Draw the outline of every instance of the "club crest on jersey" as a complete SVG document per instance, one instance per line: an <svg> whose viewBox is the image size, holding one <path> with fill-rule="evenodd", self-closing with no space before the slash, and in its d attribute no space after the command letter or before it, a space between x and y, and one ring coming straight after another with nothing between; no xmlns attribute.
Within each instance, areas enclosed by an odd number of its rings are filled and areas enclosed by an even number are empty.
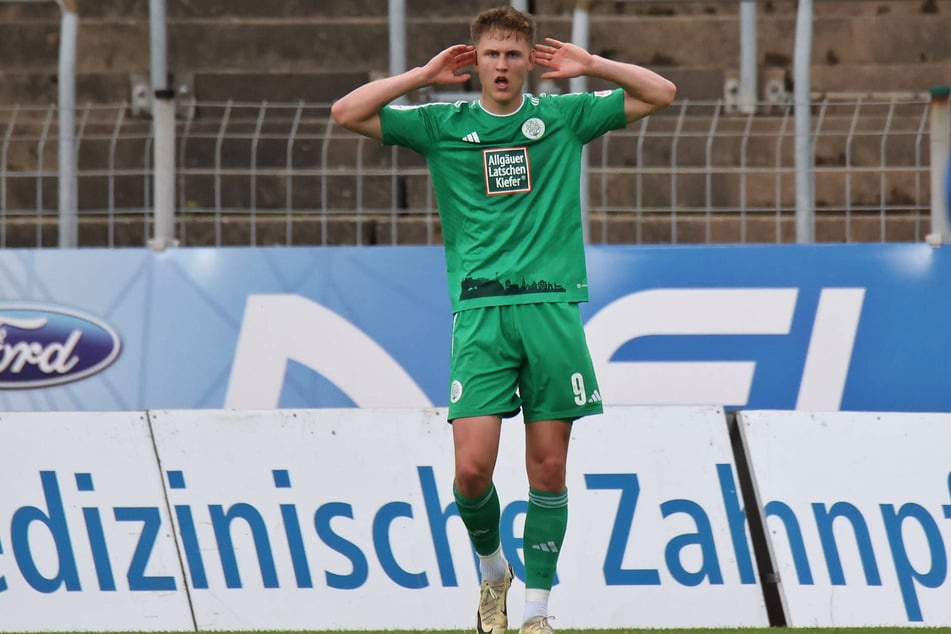
<svg viewBox="0 0 951 634"><path fill-rule="evenodd" d="M531 191L531 175L527 148L523 147L510 148L488 149L483 151L486 191L488 195L508 194L526 192Z"/></svg>
<svg viewBox="0 0 951 634"><path fill-rule="evenodd" d="M536 116L525 121L522 126L521 130L524 136L532 140L536 140L540 138L544 135L546 128L544 122Z"/></svg>

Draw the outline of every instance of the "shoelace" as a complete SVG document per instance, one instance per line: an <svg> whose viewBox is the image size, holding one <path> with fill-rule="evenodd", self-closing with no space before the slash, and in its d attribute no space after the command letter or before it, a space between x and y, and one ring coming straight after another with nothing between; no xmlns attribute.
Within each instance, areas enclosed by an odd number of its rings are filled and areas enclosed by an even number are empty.
<svg viewBox="0 0 951 634"><path fill-rule="evenodd" d="M492 584L489 582L484 582L482 585L480 601L480 618L485 622L491 619L493 623L498 606L500 592L492 586L497 585L500 589L503 583ZM490 598L486 601L486 595Z"/></svg>
<svg viewBox="0 0 951 634"><path fill-rule="evenodd" d="M552 621L556 618L553 616L549 616L547 617L535 617L538 619L537 624L539 626L538 631L546 631L553 632L553 629L550 621ZM533 618L530 622L535 620Z"/></svg>

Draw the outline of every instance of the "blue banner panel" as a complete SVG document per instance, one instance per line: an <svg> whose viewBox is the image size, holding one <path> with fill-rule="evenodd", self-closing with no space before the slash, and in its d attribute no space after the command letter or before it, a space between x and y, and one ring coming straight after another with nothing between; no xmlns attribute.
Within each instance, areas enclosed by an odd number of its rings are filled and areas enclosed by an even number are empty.
<svg viewBox="0 0 951 634"><path fill-rule="evenodd" d="M213 408L407 407L447 405L451 318L442 250L437 247L318 247L149 250L12 250L0 252L0 407L7 410L117 410ZM872 245L669 246L657 247L601 246L588 248L591 301L581 307L605 402L614 405L712 404L734 408L893 411L951 411L947 359L951 354L951 250L920 245Z"/></svg>

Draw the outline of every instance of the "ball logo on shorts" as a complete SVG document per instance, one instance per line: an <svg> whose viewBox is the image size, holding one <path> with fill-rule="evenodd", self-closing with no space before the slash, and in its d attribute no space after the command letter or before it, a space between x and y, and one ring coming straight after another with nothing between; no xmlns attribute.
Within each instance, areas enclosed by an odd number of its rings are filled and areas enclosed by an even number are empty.
<svg viewBox="0 0 951 634"><path fill-rule="evenodd" d="M451 403L456 403L461 398L463 391L463 387L460 381L454 380L451 384L450 395L450 399Z"/></svg>
<svg viewBox="0 0 951 634"><path fill-rule="evenodd" d="M530 118L523 123L521 130L526 137L533 140L539 139L545 132L546 127L543 121L538 118Z"/></svg>

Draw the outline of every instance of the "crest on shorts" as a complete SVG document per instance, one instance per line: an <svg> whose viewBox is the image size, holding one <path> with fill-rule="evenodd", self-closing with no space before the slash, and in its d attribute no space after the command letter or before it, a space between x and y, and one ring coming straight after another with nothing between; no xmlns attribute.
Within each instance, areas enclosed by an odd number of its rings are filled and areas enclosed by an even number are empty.
<svg viewBox="0 0 951 634"><path fill-rule="evenodd" d="M463 391L463 387L460 381L454 380L451 384L450 395L450 399L451 403L456 403L461 398Z"/></svg>

